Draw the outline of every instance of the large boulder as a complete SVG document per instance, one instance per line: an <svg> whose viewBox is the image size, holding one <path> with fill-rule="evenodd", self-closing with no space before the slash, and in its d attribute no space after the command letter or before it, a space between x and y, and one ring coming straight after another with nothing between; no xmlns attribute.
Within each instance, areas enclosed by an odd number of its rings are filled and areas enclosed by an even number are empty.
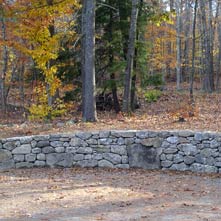
<svg viewBox="0 0 221 221"><path fill-rule="evenodd" d="M128 146L127 150L128 150L129 163L130 167L140 168L147 169L156 169L160 168L160 161L159 156L157 152L157 148L152 148L144 146L141 144L134 144L129 146Z"/></svg>

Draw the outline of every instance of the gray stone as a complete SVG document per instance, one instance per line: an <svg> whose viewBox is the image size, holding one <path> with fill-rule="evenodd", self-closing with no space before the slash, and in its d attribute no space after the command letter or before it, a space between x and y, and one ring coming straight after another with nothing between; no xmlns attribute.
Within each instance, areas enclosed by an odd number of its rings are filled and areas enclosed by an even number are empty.
<svg viewBox="0 0 221 221"><path fill-rule="evenodd" d="M36 147L42 148L48 146L50 146L50 142L47 140L41 140L43 141L38 141Z"/></svg>
<svg viewBox="0 0 221 221"><path fill-rule="evenodd" d="M42 148L42 152L46 154L50 153L54 153L55 151L55 149L53 147L49 146Z"/></svg>
<svg viewBox="0 0 221 221"><path fill-rule="evenodd" d="M92 159L92 155L90 154L86 154L85 156L85 160L91 160Z"/></svg>
<svg viewBox="0 0 221 221"><path fill-rule="evenodd" d="M150 137L149 136L148 132L144 131L140 131L136 132L136 137L143 139Z"/></svg>
<svg viewBox="0 0 221 221"><path fill-rule="evenodd" d="M129 169L130 168L129 164L119 164L115 166L116 168L123 169Z"/></svg>
<svg viewBox="0 0 221 221"><path fill-rule="evenodd" d="M135 143L135 142L134 138L125 138L125 143L126 145L130 145L134 143Z"/></svg>
<svg viewBox="0 0 221 221"><path fill-rule="evenodd" d="M190 166L190 170L194 172L204 172L211 173L215 173L219 170L215 167L213 166L204 165L196 163L195 163Z"/></svg>
<svg viewBox="0 0 221 221"><path fill-rule="evenodd" d="M213 152L213 150L206 148L208 149L204 149L200 151L200 153L202 157L207 157L205 158L212 156Z"/></svg>
<svg viewBox="0 0 221 221"><path fill-rule="evenodd" d="M208 173L217 173L218 172L218 168L214 166L211 166L205 165L205 172Z"/></svg>
<svg viewBox="0 0 221 221"><path fill-rule="evenodd" d="M154 131L149 131L148 134L150 135L148 135L150 138L153 137L151 138L159 136L159 133Z"/></svg>
<svg viewBox="0 0 221 221"><path fill-rule="evenodd" d="M32 148L35 148L37 144L37 141L33 140L32 142L31 140L31 144Z"/></svg>
<svg viewBox="0 0 221 221"><path fill-rule="evenodd" d="M77 134L76 132L76 137L78 137L83 140L86 140L90 138L91 136L92 138L92 134L89 132L78 132Z"/></svg>
<svg viewBox="0 0 221 221"><path fill-rule="evenodd" d="M207 133L203 133L197 132L196 134L195 132L194 139L194 140L199 141L206 140L210 137L209 136Z"/></svg>
<svg viewBox="0 0 221 221"><path fill-rule="evenodd" d="M180 150L182 150L183 151L185 155L190 156L195 156L198 152L197 148L195 148L197 147L191 144L182 144L180 145L179 146Z"/></svg>
<svg viewBox="0 0 221 221"><path fill-rule="evenodd" d="M117 143L119 145L124 145L125 144L125 140L122 138L118 138Z"/></svg>
<svg viewBox="0 0 221 221"><path fill-rule="evenodd" d="M207 165L214 166L216 161L215 160L213 157L208 157L210 158L206 158L206 163Z"/></svg>
<svg viewBox="0 0 221 221"><path fill-rule="evenodd" d="M100 153L105 153L110 152L110 147L108 146L98 145L97 147L93 148L95 152Z"/></svg>
<svg viewBox="0 0 221 221"><path fill-rule="evenodd" d="M45 163L47 162L38 160L34 162L34 166L39 167L43 167L47 164Z"/></svg>
<svg viewBox="0 0 221 221"><path fill-rule="evenodd" d="M215 140L212 140L210 144L210 148L218 148L220 145L220 143Z"/></svg>
<svg viewBox="0 0 221 221"><path fill-rule="evenodd" d="M147 147L153 147L157 148L161 146L162 144L162 139L158 137L153 137L155 138L148 138L141 140L141 144Z"/></svg>
<svg viewBox="0 0 221 221"><path fill-rule="evenodd" d="M67 147L66 149L66 153L76 153L76 152L78 148L76 147Z"/></svg>
<svg viewBox="0 0 221 221"><path fill-rule="evenodd" d="M19 146L20 146L20 141L11 141L13 142L8 142L4 144L3 145L3 149L6 149L10 151L14 149Z"/></svg>
<svg viewBox="0 0 221 221"><path fill-rule="evenodd" d="M16 163L19 162L23 162L25 158L25 155L14 155L14 160Z"/></svg>
<svg viewBox="0 0 221 221"><path fill-rule="evenodd" d="M179 131L178 134L180 137L187 137L194 136L194 132L193 131L189 131L187 130L185 131Z"/></svg>
<svg viewBox="0 0 221 221"><path fill-rule="evenodd" d="M111 135L117 137L130 138L135 137L136 133L137 132L132 130L130 131L111 131Z"/></svg>
<svg viewBox="0 0 221 221"><path fill-rule="evenodd" d="M183 137L180 137L178 143L182 144L185 143L189 143L188 139Z"/></svg>
<svg viewBox="0 0 221 221"><path fill-rule="evenodd" d="M127 153L126 146L120 146L112 145L111 148L111 152L114 153L121 155L127 155Z"/></svg>
<svg viewBox="0 0 221 221"><path fill-rule="evenodd" d="M20 146L15 148L14 150L13 148L12 154L27 154L31 153L31 145L29 144L24 144Z"/></svg>
<svg viewBox="0 0 221 221"><path fill-rule="evenodd" d="M173 154L178 152L178 150L175 146L174 148L169 148L163 149L163 153L168 154Z"/></svg>
<svg viewBox="0 0 221 221"><path fill-rule="evenodd" d="M3 162L9 161L12 157L12 155L10 151L6 150L0 149L0 163Z"/></svg>
<svg viewBox="0 0 221 221"><path fill-rule="evenodd" d="M27 144L32 143L30 142L34 139L33 138L32 136L24 136L26 137L21 137L20 139L20 143L23 144Z"/></svg>
<svg viewBox="0 0 221 221"><path fill-rule="evenodd" d="M112 143L112 139L110 138L103 138L98 140L98 145L110 145Z"/></svg>
<svg viewBox="0 0 221 221"><path fill-rule="evenodd" d="M26 154L25 157L25 161L30 162L34 162L36 159L36 154L31 154L33 153L29 154Z"/></svg>
<svg viewBox="0 0 221 221"><path fill-rule="evenodd" d="M69 147L70 145L70 143L68 142L64 142L63 146L65 147Z"/></svg>
<svg viewBox="0 0 221 221"><path fill-rule="evenodd" d="M172 161L174 157L174 155L172 154L167 154L166 157L167 160Z"/></svg>
<svg viewBox="0 0 221 221"><path fill-rule="evenodd" d="M181 164L174 164L169 168L173 170L183 171L186 171L190 168L184 163L179 163Z"/></svg>
<svg viewBox="0 0 221 221"><path fill-rule="evenodd" d="M162 146L160 147L164 148L168 148L172 145L166 141L163 141Z"/></svg>
<svg viewBox="0 0 221 221"><path fill-rule="evenodd" d="M39 154L37 153L41 153L41 148L34 148L33 150L32 148L32 153Z"/></svg>
<svg viewBox="0 0 221 221"><path fill-rule="evenodd" d="M103 155L101 154L95 154L97 153L93 154L93 159L96 160L102 160L103 159Z"/></svg>
<svg viewBox="0 0 221 221"><path fill-rule="evenodd" d="M51 153L46 155L46 164L51 167L61 166L64 167L71 167L73 162L73 155L70 153Z"/></svg>
<svg viewBox="0 0 221 221"><path fill-rule="evenodd" d="M79 161L84 160L84 154L78 154L74 155L74 159L73 157L74 161Z"/></svg>
<svg viewBox="0 0 221 221"><path fill-rule="evenodd" d="M102 167L113 168L114 166L112 163L106 160L100 160L98 163L98 167Z"/></svg>
<svg viewBox="0 0 221 221"><path fill-rule="evenodd" d="M172 161L166 160L167 161L162 161L161 164L162 168L168 168L174 163Z"/></svg>
<svg viewBox="0 0 221 221"><path fill-rule="evenodd" d="M59 141L64 142L69 142L70 140L70 138L68 137L61 137L59 140Z"/></svg>
<svg viewBox="0 0 221 221"><path fill-rule="evenodd" d="M206 158L199 154L198 153L195 157L196 164L197 163L202 164L206 164Z"/></svg>
<svg viewBox="0 0 221 221"><path fill-rule="evenodd" d="M87 167L97 167L98 165L98 161L96 160L82 160L84 161L79 161L74 165L79 166L84 168Z"/></svg>
<svg viewBox="0 0 221 221"><path fill-rule="evenodd" d="M122 156L122 164L128 164L129 162L128 156Z"/></svg>
<svg viewBox="0 0 221 221"><path fill-rule="evenodd" d="M184 157L182 155L178 154L176 155L175 155L173 160L175 164L178 164L184 161Z"/></svg>
<svg viewBox="0 0 221 221"><path fill-rule="evenodd" d="M109 153L104 153L103 156L103 158L114 164L120 164L122 160L121 156L117 155L119 154Z"/></svg>
<svg viewBox="0 0 221 221"><path fill-rule="evenodd" d="M99 137L102 138L108 138L110 136L110 132L108 131L100 131L99 133Z"/></svg>
<svg viewBox="0 0 221 221"><path fill-rule="evenodd" d="M184 163L188 165L190 165L194 163L195 161L195 157L189 156L185 156L184 159Z"/></svg>
<svg viewBox="0 0 221 221"><path fill-rule="evenodd" d="M140 144L134 144L130 146L127 149L129 159L129 163L130 167L140 168L149 169L155 169L160 168L160 161L159 156L157 153L157 149L155 148L148 148Z"/></svg>
<svg viewBox="0 0 221 221"><path fill-rule="evenodd" d="M16 163L15 167L16 165L16 168L20 169L18 168L31 168L35 165L33 163L25 162L18 162L20 163Z"/></svg>
<svg viewBox="0 0 221 221"><path fill-rule="evenodd" d="M51 143L50 141L50 146L55 147L55 148L58 147L62 147L64 143L65 142L57 141L52 141Z"/></svg>
<svg viewBox="0 0 221 221"><path fill-rule="evenodd" d="M217 162L216 161L215 166L220 167L221 167L221 162Z"/></svg>
<svg viewBox="0 0 221 221"><path fill-rule="evenodd" d="M0 149L4 148L3 147L1 141L0 144Z"/></svg>
<svg viewBox="0 0 221 221"><path fill-rule="evenodd" d="M88 146L87 142L86 142L83 140L79 138L72 138L70 142L70 145L76 147L84 147Z"/></svg>
<svg viewBox="0 0 221 221"><path fill-rule="evenodd" d="M41 153L37 154L37 160L41 161L45 161L46 159L46 155L44 153Z"/></svg>
<svg viewBox="0 0 221 221"><path fill-rule="evenodd" d="M50 137L49 135L37 135L39 136L34 136L33 139L37 141L47 141L51 138Z"/></svg>
<svg viewBox="0 0 221 221"><path fill-rule="evenodd" d="M11 159L9 160L1 163L0 161L0 170L5 170L10 169L15 167L15 163L13 159Z"/></svg>
<svg viewBox="0 0 221 221"><path fill-rule="evenodd" d="M98 143L97 139L89 139L88 141L87 139L87 143L90 145L97 145Z"/></svg>
<svg viewBox="0 0 221 221"><path fill-rule="evenodd" d="M141 139L135 138L135 142L136 144L140 144L141 143Z"/></svg>
<svg viewBox="0 0 221 221"><path fill-rule="evenodd" d="M65 151L65 147L61 146L60 147L56 147L55 150L56 153L64 153Z"/></svg>
<svg viewBox="0 0 221 221"><path fill-rule="evenodd" d="M93 149L90 147L81 147L77 149L77 153L84 154L89 154L93 153Z"/></svg>
<svg viewBox="0 0 221 221"><path fill-rule="evenodd" d="M167 160L166 159L166 155L165 154L161 154L160 156L160 160L163 161Z"/></svg>
<svg viewBox="0 0 221 221"><path fill-rule="evenodd" d="M179 138L175 136L170 136L172 137L169 137L166 139L168 143L173 144L177 144L179 140Z"/></svg>

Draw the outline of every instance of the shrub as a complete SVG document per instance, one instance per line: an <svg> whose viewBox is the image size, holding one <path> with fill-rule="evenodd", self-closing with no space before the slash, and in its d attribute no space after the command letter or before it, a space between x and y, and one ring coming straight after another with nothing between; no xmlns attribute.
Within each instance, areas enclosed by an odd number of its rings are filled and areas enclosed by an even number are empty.
<svg viewBox="0 0 221 221"><path fill-rule="evenodd" d="M162 93L161 91L157 90L148 90L145 94L144 93L145 101L149 102L147 103L155 102L161 97Z"/></svg>
<svg viewBox="0 0 221 221"><path fill-rule="evenodd" d="M158 87L163 85L164 84L162 76L162 74L153 74L155 75L150 75L146 77L145 84L147 86L153 86Z"/></svg>

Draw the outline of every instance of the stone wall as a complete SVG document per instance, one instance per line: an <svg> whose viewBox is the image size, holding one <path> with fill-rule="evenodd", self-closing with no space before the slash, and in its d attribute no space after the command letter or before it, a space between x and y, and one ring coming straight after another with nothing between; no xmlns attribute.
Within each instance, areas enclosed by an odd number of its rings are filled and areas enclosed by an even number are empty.
<svg viewBox="0 0 221 221"><path fill-rule="evenodd" d="M185 171L221 173L221 134L217 133L196 132L188 131L164 131L160 132L142 131L104 131L102 132L86 132L71 134L43 135L35 136L9 138L0 140L0 169L41 167L71 167L75 166L84 167L100 167L123 168L165 169L178 170Z"/></svg>

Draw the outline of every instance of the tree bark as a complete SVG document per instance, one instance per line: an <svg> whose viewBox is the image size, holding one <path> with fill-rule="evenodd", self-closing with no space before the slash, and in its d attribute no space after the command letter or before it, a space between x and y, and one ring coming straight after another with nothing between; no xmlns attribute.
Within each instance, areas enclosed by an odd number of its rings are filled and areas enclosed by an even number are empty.
<svg viewBox="0 0 221 221"><path fill-rule="evenodd" d="M195 57L196 41L196 24L197 12L198 4L198 0L195 0L194 13L193 23L192 34L192 65L190 77L190 100L191 104L194 104L193 87L194 78L195 70Z"/></svg>
<svg viewBox="0 0 221 221"><path fill-rule="evenodd" d="M6 99L6 95L5 80L8 68L8 49L6 45L4 43L3 47L2 58L2 64L3 62L2 69L0 79L0 90L1 96L0 94L1 101L1 105L0 105L3 112L4 113L6 113L7 103ZM6 26L4 16L3 9L2 6L0 9L1 11L0 19L1 25L2 39L5 43L7 39L6 34Z"/></svg>
<svg viewBox="0 0 221 221"><path fill-rule="evenodd" d="M129 39L127 55L127 64L125 74L124 88L123 107L123 112L128 113L132 112L131 111L131 88L132 76L133 66L135 47L135 43L137 26L138 10L139 12L138 6L139 0L132 0L132 4L131 19L130 24Z"/></svg>
<svg viewBox="0 0 221 221"><path fill-rule="evenodd" d="M82 65L83 93L82 98L83 96L83 121L89 122L93 122L97 120L95 90L95 0L84 0L82 16L82 36L83 40L82 51Z"/></svg>
<svg viewBox="0 0 221 221"><path fill-rule="evenodd" d="M181 1L179 0L177 0L175 4L176 6L176 36L177 34L176 41L177 50L176 63L176 78L177 90L180 90L181 88L181 72L182 74L181 65Z"/></svg>

